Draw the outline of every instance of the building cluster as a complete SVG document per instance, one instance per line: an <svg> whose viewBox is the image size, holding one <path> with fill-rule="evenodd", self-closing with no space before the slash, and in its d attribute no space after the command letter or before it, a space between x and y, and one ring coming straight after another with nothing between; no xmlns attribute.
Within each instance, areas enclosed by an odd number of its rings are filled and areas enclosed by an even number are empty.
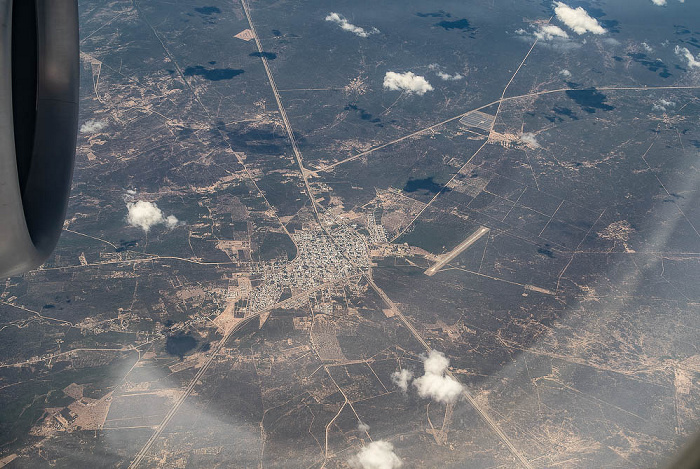
<svg viewBox="0 0 700 469"><path fill-rule="evenodd" d="M259 265L254 273L260 275L262 282L253 293L250 304L250 312L260 311L277 303L287 288L294 295L300 292L311 290L324 284L354 277L365 272L369 266L369 255L364 237L344 225L340 225L327 232L320 230L305 230L296 232L292 236L297 248L297 256L291 262L280 260Z"/></svg>
<svg viewBox="0 0 700 469"><path fill-rule="evenodd" d="M387 234L385 230L380 221L378 224L376 217L376 212L372 211L367 214L367 228L369 232L369 239L372 244L384 244L388 242Z"/></svg>

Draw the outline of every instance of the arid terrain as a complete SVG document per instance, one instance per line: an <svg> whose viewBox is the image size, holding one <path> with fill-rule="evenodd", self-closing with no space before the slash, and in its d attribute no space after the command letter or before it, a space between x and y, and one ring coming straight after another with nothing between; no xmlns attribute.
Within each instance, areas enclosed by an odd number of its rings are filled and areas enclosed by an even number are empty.
<svg viewBox="0 0 700 469"><path fill-rule="evenodd" d="M70 206L59 246L44 267L4 280L0 292L0 467L299 468L603 468L661 467L700 427L700 4L675 0L546 2L206 0L81 0L81 124Z"/></svg>

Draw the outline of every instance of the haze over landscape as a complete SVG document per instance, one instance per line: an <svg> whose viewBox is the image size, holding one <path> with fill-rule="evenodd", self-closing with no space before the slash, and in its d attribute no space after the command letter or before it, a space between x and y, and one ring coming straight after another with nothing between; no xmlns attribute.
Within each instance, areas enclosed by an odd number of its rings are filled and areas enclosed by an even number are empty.
<svg viewBox="0 0 700 469"><path fill-rule="evenodd" d="M0 300L0 467L468 468L521 468L660 467L700 428L700 172L700 3L680 0L500 1L407 1L81 0L81 117L73 189L64 232L54 255L38 270L4 280Z"/></svg>

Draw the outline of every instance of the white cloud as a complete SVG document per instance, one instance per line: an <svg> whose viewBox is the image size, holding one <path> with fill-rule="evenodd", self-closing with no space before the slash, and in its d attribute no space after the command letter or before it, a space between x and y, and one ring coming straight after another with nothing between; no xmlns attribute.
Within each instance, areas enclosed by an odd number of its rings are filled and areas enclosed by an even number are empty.
<svg viewBox="0 0 700 469"><path fill-rule="evenodd" d="M402 369L393 373L392 373L391 377L392 383L399 387L403 392L407 391L409 383L413 376L413 374L410 370Z"/></svg>
<svg viewBox="0 0 700 469"><path fill-rule="evenodd" d="M568 78L572 76L572 73L567 69L563 69L558 73L561 75L565 78Z"/></svg>
<svg viewBox="0 0 700 469"><path fill-rule="evenodd" d="M391 72L387 72L384 78L383 87L390 90L398 90L405 91L408 93L415 93L419 95L424 95L427 91L431 91L434 89L424 77L416 75L412 72L401 73Z"/></svg>
<svg viewBox="0 0 700 469"><path fill-rule="evenodd" d="M464 78L461 74L457 73L453 75L440 71L438 72L437 73L438 77L446 81L456 81L460 80Z"/></svg>
<svg viewBox="0 0 700 469"><path fill-rule="evenodd" d="M420 397L425 398L429 398L439 402L446 403L452 402L459 396L462 391L462 385L453 378L448 376L443 376L431 374L427 374L414 380L413 384L417 389Z"/></svg>
<svg viewBox="0 0 700 469"><path fill-rule="evenodd" d="M386 441L378 440L371 443L364 447L354 456L348 462L351 467L358 469L393 469L400 468L403 464L400 458L394 453L392 444Z"/></svg>
<svg viewBox="0 0 700 469"><path fill-rule="evenodd" d="M521 142L522 142L526 145L532 148L541 148L541 146L538 142L534 133L523 133L520 138Z"/></svg>
<svg viewBox="0 0 700 469"><path fill-rule="evenodd" d="M173 228L179 224L178 220L173 214L165 217L162 211L156 204L147 201L139 200L140 201L126 203L128 211L127 218L127 222L132 226L141 228L147 233L151 227L160 224L164 224L169 228Z"/></svg>
<svg viewBox="0 0 700 469"><path fill-rule="evenodd" d="M666 6L667 4L667 0L651 0L654 5L661 6ZM679 0L679 3L685 3L685 0Z"/></svg>
<svg viewBox="0 0 700 469"><path fill-rule="evenodd" d="M98 132L106 127L106 123L102 121L96 120L89 120L84 123L79 129L80 133L93 133Z"/></svg>
<svg viewBox="0 0 700 469"><path fill-rule="evenodd" d="M653 104L652 110L665 112L668 108L675 107L676 103L674 102L663 99L660 99L659 101Z"/></svg>
<svg viewBox="0 0 700 469"><path fill-rule="evenodd" d="M449 365L449 359L442 353L436 350L432 350L427 357L423 357L423 361L425 374L443 375Z"/></svg>
<svg viewBox="0 0 700 469"><path fill-rule="evenodd" d="M456 81L460 80L464 78L462 74L456 73L452 75L445 72L441 69L440 65L434 63L429 65L428 68L433 71L435 71L438 77L445 81Z"/></svg>
<svg viewBox="0 0 700 469"><path fill-rule="evenodd" d="M571 37L568 32L556 25L544 23L539 23L535 24L530 24L528 30L522 28L515 31L516 35L526 42L530 42L537 39L542 46L561 51L567 51L579 48L585 43L585 39L580 42Z"/></svg>
<svg viewBox="0 0 700 469"><path fill-rule="evenodd" d="M538 32L537 30L534 34L538 39L547 41L555 38L568 39L569 37L567 33L559 27L555 25L544 24L540 28Z"/></svg>
<svg viewBox="0 0 700 469"><path fill-rule="evenodd" d="M362 432L367 432L370 430L370 426L367 424L361 421L358 424L358 430Z"/></svg>
<svg viewBox="0 0 700 469"><path fill-rule="evenodd" d="M581 35L587 32L590 32L594 34L603 34L607 31L599 24L597 20L591 17L582 7L572 8L562 2L554 2L554 10L557 18L576 33Z"/></svg>
<svg viewBox="0 0 700 469"><path fill-rule="evenodd" d="M451 75L442 71L439 71L436 73L438 77L445 81L456 81L460 80L464 78L461 74L457 73Z"/></svg>
<svg viewBox="0 0 700 469"><path fill-rule="evenodd" d="M700 68L700 61L690 52L688 48L677 46L675 48L675 53L680 57L685 58L690 68Z"/></svg>
<svg viewBox="0 0 700 469"><path fill-rule="evenodd" d="M642 42L641 45L647 53L649 53L653 52L653 48L648 44L646 42Z"/></svg>
<svg viewBox="0 0 700 469"><path fill-rule="evenodd" d="M172 228L178 225L179 221L174 215L170 215L165 218L165 223L168 228Z"/></svg>
<svg viewBox="0 0 700 469"><path fill-rule="evenodd" d="M379 29L373 28L369 31L367 31L363 28L352 24L344 17L338 13L330 12L325 18L325 20L339 25L343 30L351 32L360 37L366 38L371 34L379 33Z"/></svg>
<svg viewBox="0 0 700 469"><path fill-rule="evenodd" d="M413 385L417 388L419 395L424 398L430 398L437 401L445 403L454 401L461 393L463 389L462 385L452 377L445 374L446 369L449 365L449 359L440 352L432 350L428 356L423 358L425 374L413 381Z"/></svg>

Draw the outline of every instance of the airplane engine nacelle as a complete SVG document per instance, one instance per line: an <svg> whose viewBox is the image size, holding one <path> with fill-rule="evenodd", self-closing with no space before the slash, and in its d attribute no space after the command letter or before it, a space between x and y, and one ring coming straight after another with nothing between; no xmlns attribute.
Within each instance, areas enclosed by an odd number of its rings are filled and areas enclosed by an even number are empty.
<svg viewBox="0 0 700 469"><path fill-rule="evenodd" d="M55 247L63 227L71 183L74 162L78 120L79 78L78 0L0 0L0 277L12 275L37 267L47 259Z"/></svg>

